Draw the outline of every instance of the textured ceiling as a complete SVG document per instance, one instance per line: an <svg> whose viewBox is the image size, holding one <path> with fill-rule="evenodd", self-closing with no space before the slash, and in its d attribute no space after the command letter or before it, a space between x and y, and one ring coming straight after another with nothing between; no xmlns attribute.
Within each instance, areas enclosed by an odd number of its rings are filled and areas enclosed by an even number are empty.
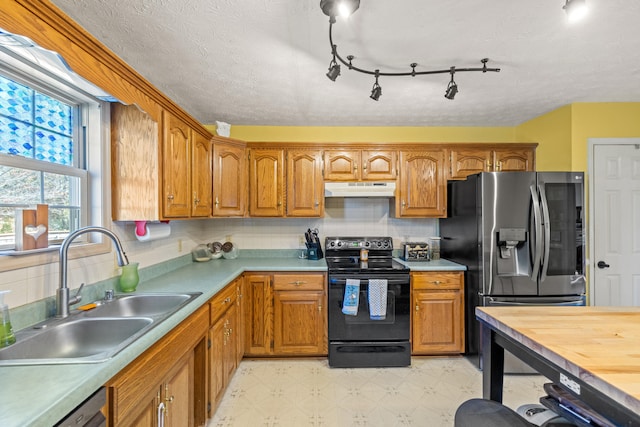
<svg viewBox="0 0 640 427"><path fill-rule="evenodd" d="M369 98L374 78L342 68L342 74L334 83L325 76L332 55L328 39L328 17L321 12L318 0L52 0L59 7L203 124L223 121L236 125L365 126L512 126L573 102L640 102L640 1L616 0L588 0L590 14L581 22L570 25L562 8L565 0L362 0L360 9L346 21L340 18L334 27L334 40L342 57L353 53L355 66L386 71L410 71L409 63L418 62L417 70L479 67L481 58L490 57L489 66L501 68L501 73L458 73L454 76L460 90L454 101L443 98L450 75L379 78L383 93L378 103Z"/></svg>

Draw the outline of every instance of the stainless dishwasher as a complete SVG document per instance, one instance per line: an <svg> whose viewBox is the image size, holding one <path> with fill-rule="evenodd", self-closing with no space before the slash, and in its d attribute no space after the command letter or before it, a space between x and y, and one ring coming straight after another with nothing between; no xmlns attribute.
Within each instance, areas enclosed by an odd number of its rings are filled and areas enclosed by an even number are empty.
<svg viewBox="0 0 640 427"><path fill-rule="evenodd" d="M83 402L62 420L54 425L57 427L106 427L106 419L101 410L106 402L106 391L105 387L102 387Z"/></svg>

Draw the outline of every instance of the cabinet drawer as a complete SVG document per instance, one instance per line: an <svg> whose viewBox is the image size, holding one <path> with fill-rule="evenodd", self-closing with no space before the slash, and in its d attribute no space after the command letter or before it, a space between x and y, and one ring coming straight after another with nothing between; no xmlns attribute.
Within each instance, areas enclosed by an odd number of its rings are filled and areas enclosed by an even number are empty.
<svg viewBox="0 0 640 427"><path fill-rule="evenodd" d="M210 324L212 325L219 318L224 314L226 310L236 302L237 294L236 282L233 282L213 297L210 301Z"/></svg>
<svg viewBox="0 0 640 427"><path fill-rule="evenodd" d="M325 276L322 274L311 275L309 274L299 274L279 275L277 274L273 276L273 290L324 290Z"/></svg>
<svg viewBox="0 0 640 427"><path fill-rule="evenodd" d="M431 290L448 289L461 289L463 286L463 272L438 272L436 273L412 273L411 278L412 284L414 289L427 289Z"/></svg>

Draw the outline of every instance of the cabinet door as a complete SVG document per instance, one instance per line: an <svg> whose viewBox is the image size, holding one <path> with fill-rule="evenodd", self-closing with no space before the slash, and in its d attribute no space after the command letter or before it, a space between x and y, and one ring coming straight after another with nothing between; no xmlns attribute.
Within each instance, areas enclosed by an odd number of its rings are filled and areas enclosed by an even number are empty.
<svg viewBox="0 0 640 427"><path fill-rule="evenodd" d="M506 150L496 149L494 152L494 171L535 171L534 158L534 151L530 149L524 149Z"/></svg>
<svg viewBox="0 0 640 427"><path fill-rule="evenodd" d="M191 212L191 201L192 201L190 184L191 174L191 129L187 124L165 111L163 115L164 130L163 135L163 148L162 152L163 158L163 215L168 218L181 217L189 217Z"/></svg>
<svg viewBox="0 0 640 427"><path fill-rule="evenodd" d="M245 302L245 354L249 356L266 355L271 354L272 314L272 295L269 275L246 275L244 279L245 283L244 304Z"/></svg>
<svg viewBox="0 0 640 427"><path fill-rule="evenodd" d="M450 179L464 179L469 175L482 172L488 172L493 170L493 157L491 149L473 148L454 148L449 151L450 169Z"/></svg>
<svg viewBox="0 0 640 427"><path fill-rule="evenodd" d="M362 166L362 180L375 181L382 181L395 180L397 175L396 167L397 165L397 152L387 150L383 151L379 150L364 150L361 152Z"/></svg>
<svg viewBox="0 0 640 427"><path fill-rule="evenodd" d="M361 167L360 162L360 150L325 150L324 155L324 179L328 181L354 181L360 179L360 174L359 167Z"/></svg>
<svg viewBox="0 0 640 427"><path fill-rule="evenodd" d="M243 278L235 280L237 295L236 301L237 311L237 321L236 328L237 326L236 343L237 348L236 357L236 365L239 365L244 356L245 340L245 316L244 291L245 287Z"/></svg>
<svg viewBox="0 0 640 427"><path fill-rule="evenodd" d="M288 150L287 155L287 216L292 217L319 217L323 215L324 211L324 183L322 175L322 153L317 150Z"/></svg>
<svg viewBox="0 0 640 427"><path fill-rule="evenodd" d="M237 366L237 307L233 304L228 310L225 316L224 327L225 325L224 358L224 383L226 387Z"/></svg>
<svg viewBox="0 0 640 427"><path fill-rule="evenodd" d="M404 151L400 153L400 177L396 200L396 216L405 217L444 217L446 213L446 183L443 171L444 163L444 153L441 149L434 151Z"/></svg>
<svg viewBox="0 0 640 427"><path fill-rule="evenodd" d="M295 354L315 354L319 355L324 353L326 340L323 332L325 323L324 292L292 291L275 291L274 296L274 354L278 355Z"/></svg>
<svg viewBox="0 0 640 427"><path fill-rule="evenodd" d="M191 165L192 169L191 180L193 202L191 212L191 217L206 217L210 216L212 207L212 145L210 140L196 132L193 132L194 137L193 142Z"/></svg>
<svg viewBox="0 0 640 427"><path fill-rule="evenodd" d="M160 389L158 389L157 395L145 402L140 402L138 406L144 406L144 408L140 414L134 420L127 424L132 427L151 427L158 426L159 424L158 420L163 419L165 412L165 406L160 404L162 399Z"/></svg>
<svg viewBox="0 0 640 427"><path fill-rule="evenodd" d="M246 151L244 147L220 143L216 141L214 144L213 165L213 216L244 216L246 212L247 186L246 183Z"/></svg>
<svg viewBox="0 0 640 427"><path fill-rule="evenodd" d="M192 351L189 356L178 364L177 368L172 373L164 385L164 391L163 395L165 404L165 426L171 427L194 426L194 416L192 408L194 399L193 392L193 374L194 360Z"/></svg>
<svg viewBox="0 0 640 427"><path fill-rule="evenodd" d="M209 334L209 389L210 411L209 416L211 417L221 398L226 386L224 379L225 365L224 367L225 349L225 317L223 316L211 328Z"/></svg>
<svg viewBox="0 0 640 427"><path fill-rule="evenodd" d="M250 202L249 210L250 216L265 217L284 217L284 154L283 150L275 149L252 149L250 153L250 183L249 181Z"/></svg>
<svg viewBox="0 0 640 427"><path fill-rule="evenodd" d="M462 337L460 323L461 311L461 300L459 291L414 291L414 315L412 345L414 354L458 353L463 352Z"/></svg>

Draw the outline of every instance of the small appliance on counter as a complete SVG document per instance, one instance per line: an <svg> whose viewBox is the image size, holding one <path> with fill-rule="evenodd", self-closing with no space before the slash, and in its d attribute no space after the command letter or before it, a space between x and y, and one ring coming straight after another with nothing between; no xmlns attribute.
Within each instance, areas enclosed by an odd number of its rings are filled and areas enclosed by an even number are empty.
<svg viewBox="0 0 640 427"><path fill-rule="evenodd" d="M401 258L406 261L429 261L430 259L429 247L428 243L424 242L402 242L403 249Z"/></svg>

